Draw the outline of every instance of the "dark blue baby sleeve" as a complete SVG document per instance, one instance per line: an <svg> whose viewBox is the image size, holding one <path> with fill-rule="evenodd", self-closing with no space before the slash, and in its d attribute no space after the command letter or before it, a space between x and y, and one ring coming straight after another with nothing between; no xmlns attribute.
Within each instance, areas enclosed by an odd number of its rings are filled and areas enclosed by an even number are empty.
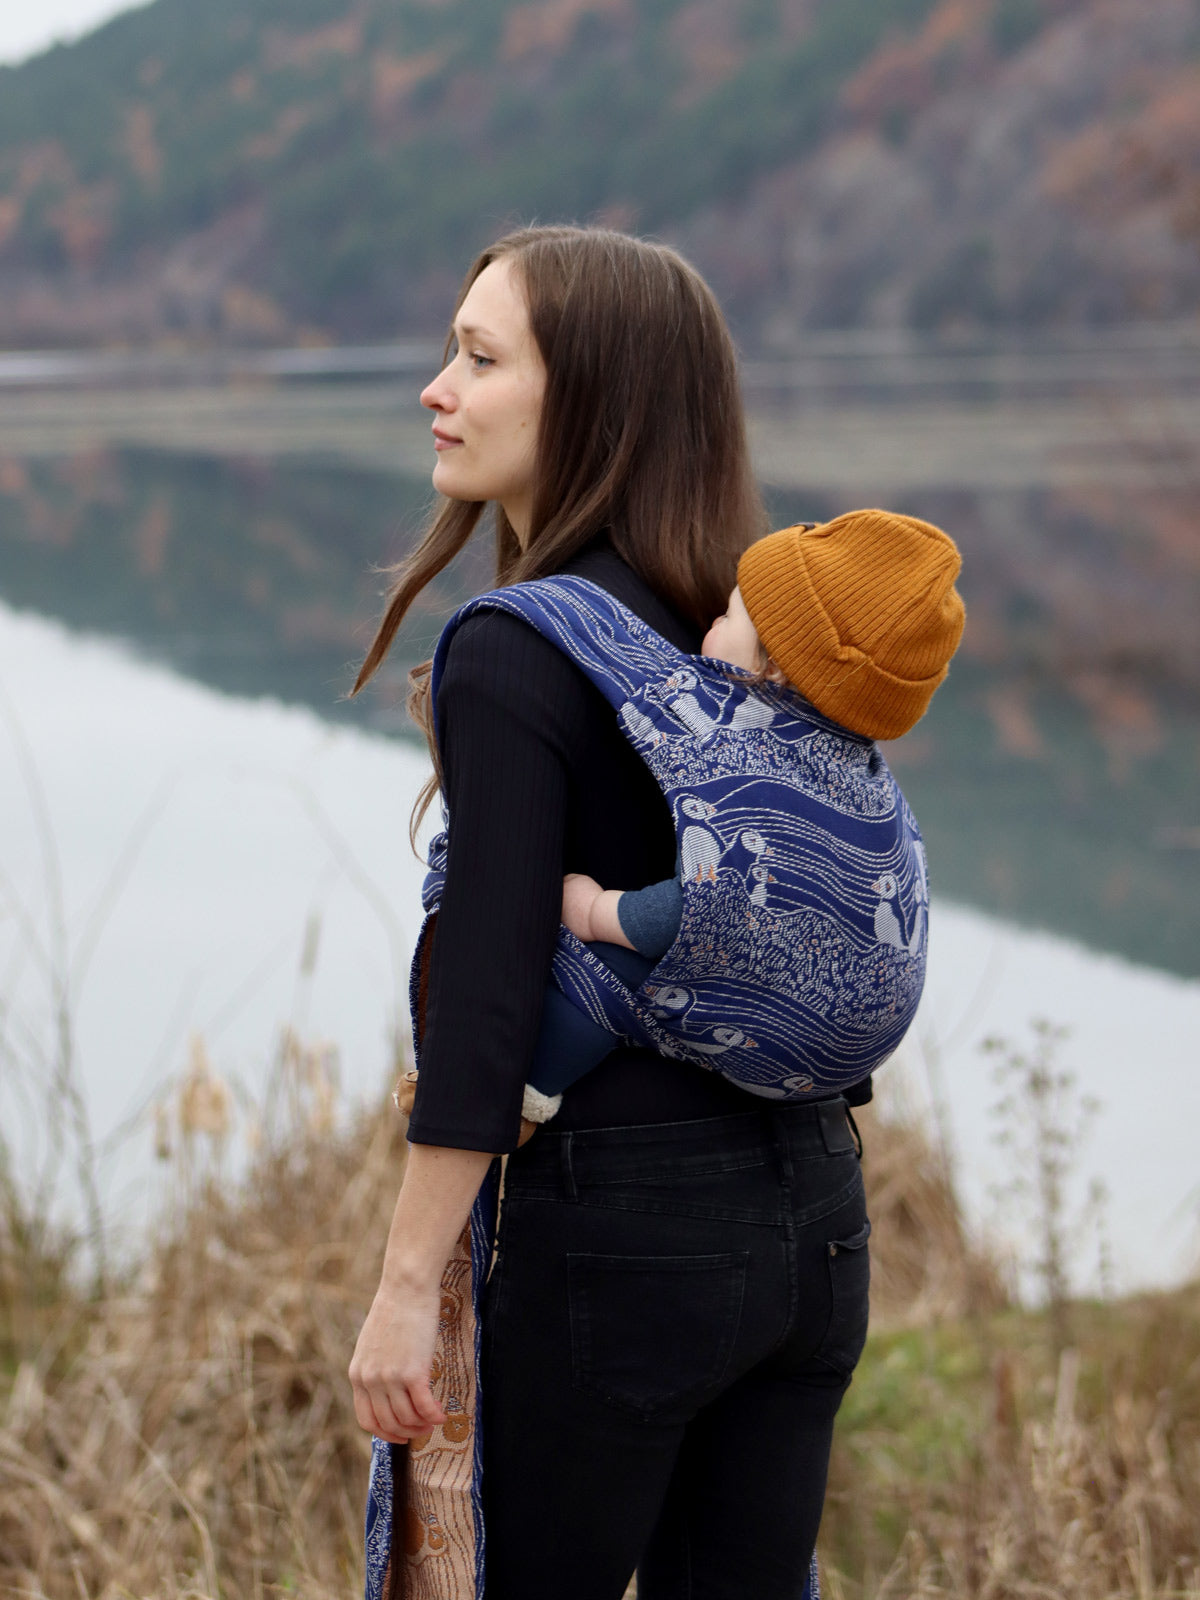
<svg viewBox="0 0 1200 1600"><path fill-rule="evenodd" d="M644 956L657 960L662 957L675 941L681 924L683 903L682 887L677 879L673 878L649 886L641 890L624 892L618 902L618 919L623 932L637 951Z"/></svg>

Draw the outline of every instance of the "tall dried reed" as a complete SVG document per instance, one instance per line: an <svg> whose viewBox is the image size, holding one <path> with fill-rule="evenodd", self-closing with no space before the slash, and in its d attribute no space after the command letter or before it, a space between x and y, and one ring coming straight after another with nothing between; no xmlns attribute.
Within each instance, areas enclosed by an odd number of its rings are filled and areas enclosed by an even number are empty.
<svg viewBox="0 0 1200 1600"><path fill-rule="evenodd" d="M128 1596L246 1600L281 1594L328 1600L357 1591L368 1444L354 1422L345 1372L358 1324L372 1293L404 1152L402 1128L391 1107L334 1125L322 1058L291 1039L280 1053L286 1083L277 1120L236 1185L219 1177L223 1100L199 1051L170 1120L176 1166L173 1198L138 1262L96 1296L73 1287L68 1244L46 1257L38 1233L0 1222L0 1594L58 1600L114 1600ZM1043 1317L1006 1306L997 1269L969 1246L945 1169L919 1128L870 1116L862 1120L874 1231L876 1329L843 1411L822 1545L827 1591L836 1600L873 1596L994 1600L1040 1596L1200 1596L1200 1292L1077 1309L1078 1344L1055 1366Z"/></svg>
<svg viewBox="0 0 1200 1600"><path fill-rule="evenodd" d="M173 1108L174 1193L142 1260L99 1300L71 1294L61 1278L55 1329L28 1328L8 1346L9 1372L0 1379L0 1593L39 1596L257 1597L282 1592L315 1597L349 1594L358 1584L368 1442L354 1421L345 1373L357 1328L376 1282L382 1242L403 1163L404 1135L394 1111L365 1117L334 1133L319 1057L292 1042L280 1052L288 1087L280 1119L237 1185L220 1181L214 1152L226 1133L227 1098L198 1050ZM0 1286L27 1276L31 1266L12 1239L0 1241L9 1264Z"/></svg>

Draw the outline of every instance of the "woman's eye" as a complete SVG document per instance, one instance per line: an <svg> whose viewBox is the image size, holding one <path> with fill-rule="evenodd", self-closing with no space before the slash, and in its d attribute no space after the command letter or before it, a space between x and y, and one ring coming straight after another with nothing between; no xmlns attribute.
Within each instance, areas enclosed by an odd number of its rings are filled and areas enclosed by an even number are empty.
<svg viewBox="0 0 1200 1600"><path fill-rule="evenodd" d="M493 364L493 358L490 358L478 352L471 352L469 359L474 370L479 371Z"/></svg>

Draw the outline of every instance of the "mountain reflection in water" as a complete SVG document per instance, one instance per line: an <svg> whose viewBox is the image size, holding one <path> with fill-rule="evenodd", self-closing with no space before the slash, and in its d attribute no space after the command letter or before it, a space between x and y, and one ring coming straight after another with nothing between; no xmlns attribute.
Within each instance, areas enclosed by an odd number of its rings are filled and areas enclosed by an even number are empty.
<svg viewBox="0 0 1200 1600"><path fill-rule="evenodd" d="M1009 918L1040 926L1172 971L1193 975L1200 950L1200 698L1196 694L1196 578L1169 559L1170 515L1133 539L1115 502L1061 489L908 490L896 508L937 521L953 533L965 553L962 583L970 617L964 650L919 729L886 751L923 825L938 892ZM238 695L267 695L402 735L405 668L426 653L447 610L489 582L490 542L485 536L438 581L428 602L403 630L392 662L360 702L344 699L378 613L386 579L378 569L408 549L430 503L428 481L328 462L179 454L148 449L106 448L68 456L0 459L0 598L117 637L211 685ZM822 519L846 508L846 498L792 490L772 492L773 520Z"/></svg>

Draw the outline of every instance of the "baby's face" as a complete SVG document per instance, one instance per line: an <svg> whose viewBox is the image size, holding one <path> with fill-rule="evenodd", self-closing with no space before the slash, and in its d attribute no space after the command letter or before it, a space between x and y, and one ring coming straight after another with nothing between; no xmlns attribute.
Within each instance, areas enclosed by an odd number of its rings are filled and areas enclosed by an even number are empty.
<svg viewBox="0 0 1200 1600"><path fill-rule="evenodd" d="M701 645L701 654L719 659L752 672L760 671L766 663L765 652L742 599L739 588L735 586L730 595L726 612L715 619Z"/></svg>

